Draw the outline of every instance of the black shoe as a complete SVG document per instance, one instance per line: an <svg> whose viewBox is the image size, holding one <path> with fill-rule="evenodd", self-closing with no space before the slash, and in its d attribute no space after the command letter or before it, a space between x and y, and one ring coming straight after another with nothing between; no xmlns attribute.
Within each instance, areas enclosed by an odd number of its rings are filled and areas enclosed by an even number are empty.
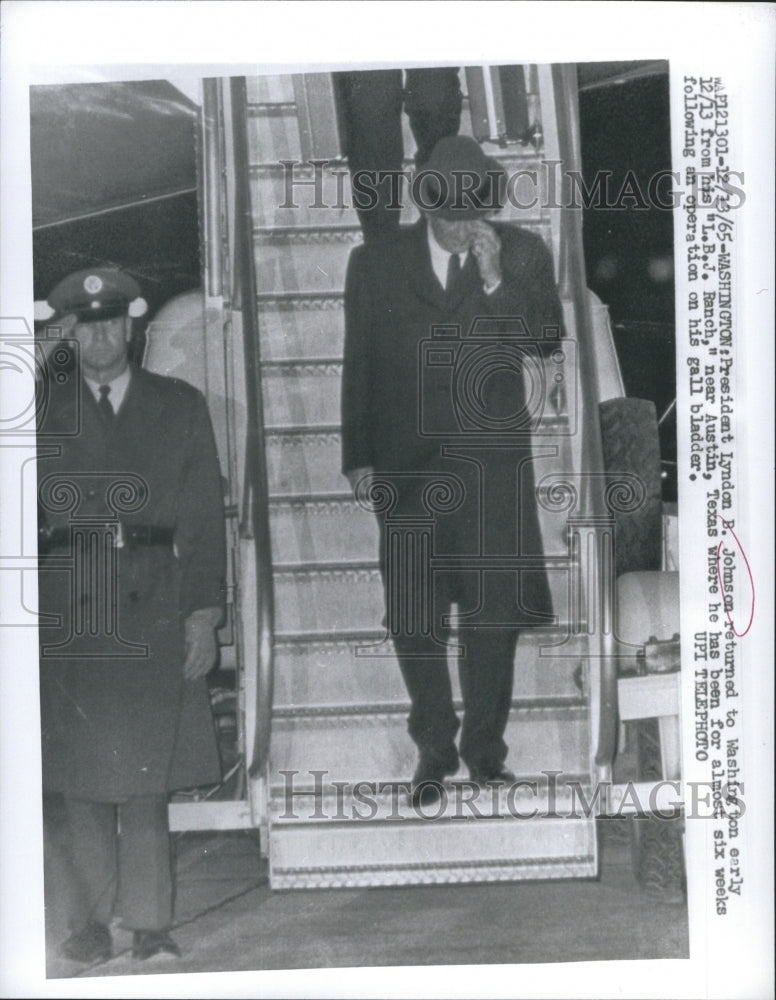
<svg viewBox="0 0 776 1000"><path fill-rule="evenodd" d="M508 769L502 765L487 767L474 766L470 767L470 780L479 785L497 784L512 785L517 781L516 775Z"/></svg>
<svg viewBox="0 0 776 1000"><path fill-rule="evenodd" d="M422 781L417 782L413 781L411 795L411 803L414 808L422 808L434 805L441 800L443 790L442 779L425 777Z"/></svg>
<svg viewBox="0 0 776 1000"><path fill-rule="evenodd" d="M444 778L457 772L459 764L457 754L441 757L422 754L412 780L411 804L415 807L420 807L434 804L440 800L442 795Z"/></svg>
<svg viewBox="0 0 776 1000"><path fill-rule="evenodd" d="M132 954L135 959L145 960L161 952L168 953L177 957L181 956L181 950L166 930L153 930L147 931L135 930L133 934L133 941Z"/></svg>
<svg viewBox="0 0 776 1000"><path fill-rule="evenodd" d="M61 950L63 955L70 960L89 964L98 961L104 961L110 958L112 953L112 939L109 929L105 924L95 921L90 921L79 931L72 934L64 943Z"/></svg>

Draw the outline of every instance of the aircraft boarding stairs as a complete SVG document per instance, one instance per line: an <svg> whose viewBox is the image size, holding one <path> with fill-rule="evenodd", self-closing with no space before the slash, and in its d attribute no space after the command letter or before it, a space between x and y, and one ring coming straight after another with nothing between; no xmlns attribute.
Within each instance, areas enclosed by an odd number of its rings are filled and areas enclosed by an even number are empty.
<svg viewBox="0 0 776 1000"><path fill-rule="evenodd" d="M265 440L274 585L274 691L266 791L271 885L275 888L367 886L592 876L597 872L595 818L583 805L592 793L597 717L590 707L591 676L575 646L566 642L573 602L579 602L579 563L571 554L586 543L568 521L568 505L545 503L540 513L557 627L523 631L517 648L514 695L506 736L510 750L506 765L532 786L475 793L463 772L453 777L440 805L419 812L395 783L407 783L416 764L416 751L406 732L408 701L397 662L385 640L383 594L377 562L377 525L374 515L359 506L340 472L339 393L344 325L343 292L347 257L362 237L352 208L313 209L314 187L294 185L292 198L299 208L282 208L287 194L283 160L305 161L312 151L308 99L324 100L327 87L285 76L248 81L248 114ZM574 392L548 394L541 433L534 442L536 482L550 483L580 464L579 434L570 434L568 401L578 402ZM554 113L543 115L544 149L529 144L490 149L510 169L536 169L559 148ZM518 212L511 206L500 215L543 235L560 267L559 219L539 201L535 209ZM329 201L347 164L336 162L324 168L324 187ZM534 68L525 75L535 111L539 108L539 76ZM568 332L575 332L572 296L564 294ZM408 167L415 149L405 114L405 154ZM453 654L448 657L459 710L461 703ZM310 166L295 169L294 179L313 179ZM461 132L471 132L471 118L464 103ZM349 179L340 182L347 204L350 200ZM415 218L413 208L404 206L403 222ZM567 365L563 377L576 376L575 365ZM540 101L550 100L546 82Z"/></svg>
<svg viewBox="0 0 776 1000"><path fill-rule="evenodd" d="M623 392L606 381L606 323L593 323L584 274L579 213L545 207L542 159L579 168L574 67L525 67L526 141L494 150L508 170L534 170L542 183L534 209L500 213L541 234L553 251L568 340L544 362L528 359L525 372L540 387L541 427L532 442L547 569L557 626L523 631L517 648L514 695L507 729L508 765L524 782L523 787L479 790L466 783L466 772L453 776L438 807L413 809L406 791L417 757L405 727L409 704L392 647L386 640L376 518L356 502L340 469L339 401L344 328L343 291L347 257L362 238L354 210L331 203L350 200L349 180L338 150L329 76L203 80L202 174L204 289L183 305L184 331L156 317L147 364L198 383L208 398L223 462L231 578L229 616L222 637L222 669L235 671L239 701L238 725L245 768L242 798L178 797L170 806L171 830L259 828L273 888L389 885L592 876L598 871L593 783L609 776L617 722L606 564L611 565L611 520L590 488L604 488L597 401ZM460 74L474 88L464 104L461 131L482 135L484 106L493 135L501 108L495 71ZM322 174L328 209L315 208L316 186L294 185L288 208L285 161L316 158L329 161ZM197 309L204 320L198 341L185 309ZM448 658L458 709L462 704L452 650ZM294 180L314 180L313 167L295 167ZM405 165L415 150L405 119ZM415 209L405 205L403 221L412 222Z"/></svg>

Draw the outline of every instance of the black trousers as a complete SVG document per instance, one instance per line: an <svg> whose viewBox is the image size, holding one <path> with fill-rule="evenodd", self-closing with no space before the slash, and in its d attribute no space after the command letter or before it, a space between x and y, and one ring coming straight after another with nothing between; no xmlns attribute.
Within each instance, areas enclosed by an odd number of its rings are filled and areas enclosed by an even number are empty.
<svg viewBox="0 0 776 1000"><path fill-rule="evenodd" d="M509 570L478 568L478 556L490 554L506 555L517 551L517 521L514 490L507 475L503 479L503 497L495 497L499 517L489 517L480 493L477 467L466 462L444 463L436 472L386 474L396 499L392 507L378 516L381 537L380 560L386 599L386 621L411 702L407 731L424 756L448 762L457 755L454 741L460 724L454 708L446 645L454 634L445 619L456 604L459 624L454 641L463 647L457 658L464 711L459 753L468 766L488 770L502 766L508 750L504 737L512 699L515 651L519 630L517 573ZM452 472L463 487L461 503L453 509L429 511L429 483Z"/></svg>
<svg viewBox="0 0 776 1000"><path fill-rule="evenodd" d="M162 930L172 923L173 885L166 795L133 797L121 803L88 801L64 796L64 812L68 858L72 883L70 899L70 922L72 930L79 931L88 921L97 921L108 925L115 914L121 917L124 926L134 930Z"/></svg>
<svg viewBox="0 0 776 1000"><path fill-rule="evenodd" d="M462 102L457 68L407 69L404 89L401 70L377 70L334 73L338 102L344 124L345 140L344 154L348 157L351 176L360 171L401 171L404 154L401 122L402 106L406 110L417 149L415 160L418 168L425 162L439 139L459 132ZM372 240L391 235L399 228L400 206L392 204L391 181L387 179L376 185L377 204L367 208L367 198L356 191L353 195L365 239Z"/></svg>
<svg viewBox="0 0 776 1000"><path fill-rule="evenodd" d="M474 628L459 636L464 647L458 661L464 711L460 742L460 754L468 766L485 770L497 769L506 759L508 749L504 736L511 703L515 651L518 630ZM448 761L456 754L455 739L459 724L453 704L449 671L446 661L429 657L430 643L413 637L397 636L394 642L405 685L412 702L407 730L422 754L429 758Z"/></svg>

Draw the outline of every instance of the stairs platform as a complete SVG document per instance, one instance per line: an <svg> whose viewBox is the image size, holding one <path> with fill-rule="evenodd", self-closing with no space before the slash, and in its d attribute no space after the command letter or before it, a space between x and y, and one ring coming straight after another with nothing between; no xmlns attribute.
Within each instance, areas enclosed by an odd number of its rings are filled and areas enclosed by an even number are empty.
<svg viewBox="0 0 776 1000"><path fill-rule="evenodd" d="M582 778L554 789L551 802L546 783L526 776L509 789L481 788L467 781L447 781L437 804L412 806L405 783L340 787L338 795L275 795L271 802L270 882L274 889L299 889L424 885L596 877L597 855L595 821L587 816L589 797Z"/></svg>

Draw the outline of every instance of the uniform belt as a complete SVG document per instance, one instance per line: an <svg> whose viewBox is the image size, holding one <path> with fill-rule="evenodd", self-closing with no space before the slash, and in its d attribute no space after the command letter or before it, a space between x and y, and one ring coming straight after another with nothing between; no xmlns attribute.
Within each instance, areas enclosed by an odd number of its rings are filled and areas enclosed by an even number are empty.
<svg viewBox="0 0 776 1000"><path fill-rule="evenodd" d="M174 539L174 530L168 527L153 525L128 525L122 524L120 530L121 546L129 549L141 547L160 546L172 546ZM57 548L69 548L71 540L71 528L55 528L48 530L44 529L39 532L39 549L43 554ZM118 528L117 523L105 524L105 527Z"/></svg>

